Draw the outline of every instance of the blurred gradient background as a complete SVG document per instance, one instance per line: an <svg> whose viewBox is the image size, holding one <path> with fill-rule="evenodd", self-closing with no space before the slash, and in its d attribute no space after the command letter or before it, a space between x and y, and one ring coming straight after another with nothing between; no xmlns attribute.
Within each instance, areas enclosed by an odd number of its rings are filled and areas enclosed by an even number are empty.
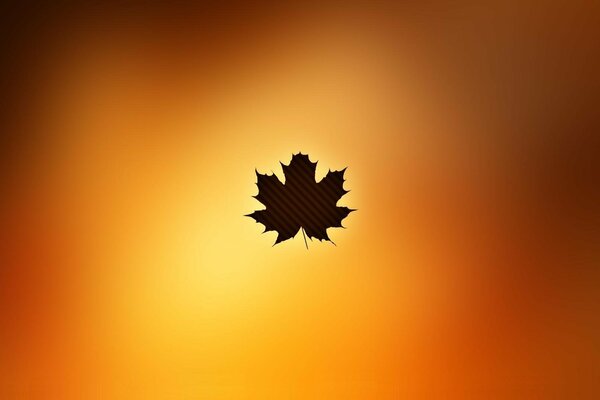
<svg viewBox="0 0 600 400"><path fill-rule="evenodd" d="M9 4L3 8L3 103L0 283L0 397L4 399L289 399L496 398L582 399L600 398L600 122L600 11L598 3L581 1L331 2L319 3L277 3L202 5ZM346 188L352 190L338 204L360 209L345 220L346 229L328 230L336 244L312 242L306 251L301 235L272 248L276 233L261 234L262 226L242 216L262 207L255 199L255 168L282 176L279 161L287 163L298 150L319 161L317 175L348 166Z"/></svg>

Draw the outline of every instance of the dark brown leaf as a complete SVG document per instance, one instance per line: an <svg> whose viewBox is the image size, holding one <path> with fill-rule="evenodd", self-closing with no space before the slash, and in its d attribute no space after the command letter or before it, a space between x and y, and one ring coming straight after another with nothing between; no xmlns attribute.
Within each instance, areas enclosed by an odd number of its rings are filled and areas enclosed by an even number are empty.
<svg viewBox="0 0 600 400"><path fill-rule="evenodd" d="M348 192L343 188L345 168L339 171L329 171L325 177L319 182L315 181L316 162L311 162L308 155L298 154L293 155L289 166L281 163L285 178L285 185L274 174L268 175L261 174L256 171L259 193L254 197L267 207L266 209L256 211L248 215L265 226L265 231L277 231L278 235L275 244L294 237L301 227L310 238L331 241L327 233L327 228L334 227L343 227L341 222L349 213L356 210L337 206L337 201Z"/></svg>

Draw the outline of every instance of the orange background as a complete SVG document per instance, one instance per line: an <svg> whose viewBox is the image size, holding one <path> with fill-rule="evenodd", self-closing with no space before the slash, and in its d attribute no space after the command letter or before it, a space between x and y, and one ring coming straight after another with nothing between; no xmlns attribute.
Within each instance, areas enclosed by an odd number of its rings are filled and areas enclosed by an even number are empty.
<svg viewBox="0 0 600 400"><path fill-rule="evenodd" d="M9 25L16 33L11 54L9 123L3 152L2 249L0 288L0 398L378 399L395 398L594 398L600 396L598 129L599 9L575 2L550 2L542 6L521 2L425 2L421 4L338 4L298 7L279 5L195 8L177 7L136 9L79 7L57 10L23 10ZM313 241L306 251L301 235L272 248L276 233L260 234L263 227L242 216L257 208L254 168L282 176L279 161L287 163L298 150L319 161L316 175L348 166L346 188L352 190L338 204L359 209L344 221L346 228L328 230L335 245Z"/></svg>

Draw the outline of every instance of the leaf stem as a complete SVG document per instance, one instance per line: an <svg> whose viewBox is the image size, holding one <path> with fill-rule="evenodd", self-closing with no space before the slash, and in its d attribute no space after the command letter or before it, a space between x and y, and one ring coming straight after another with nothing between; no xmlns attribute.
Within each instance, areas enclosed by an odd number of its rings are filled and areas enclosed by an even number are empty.
<svg viewBox="0 0 600 400"><path fill-rule="evenodd" d="M305 234L304 228L302 226L302 230L305 243L307 250L308 248L308 247Z"/></svg>

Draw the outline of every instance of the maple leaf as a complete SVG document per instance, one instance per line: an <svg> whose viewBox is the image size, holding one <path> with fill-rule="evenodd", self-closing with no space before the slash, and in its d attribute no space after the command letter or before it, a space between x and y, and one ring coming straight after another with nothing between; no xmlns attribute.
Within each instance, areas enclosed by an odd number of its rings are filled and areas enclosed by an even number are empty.
<svg viewBox="0 0 600 400"><path fill-rule="evenodd" d="M329 171L321 181L316 182L315 177L317 162L311 162L308 155L298 154L293 155L289 165L281 164L285 178L285 184L274 174L261 174L256 170L259 193L254 197L267 207L263 210L259 210L247 215L265 226L265 232L276 231L278 235L274 245L281 242L294 237L301 228L311 238L331 241L327 233L327 228L334 227L342 227L342 220L351 212L355 210L344 207L338 207L337 203L340 198L349 192L343 188L345 168L338 171Z"/></svg>

